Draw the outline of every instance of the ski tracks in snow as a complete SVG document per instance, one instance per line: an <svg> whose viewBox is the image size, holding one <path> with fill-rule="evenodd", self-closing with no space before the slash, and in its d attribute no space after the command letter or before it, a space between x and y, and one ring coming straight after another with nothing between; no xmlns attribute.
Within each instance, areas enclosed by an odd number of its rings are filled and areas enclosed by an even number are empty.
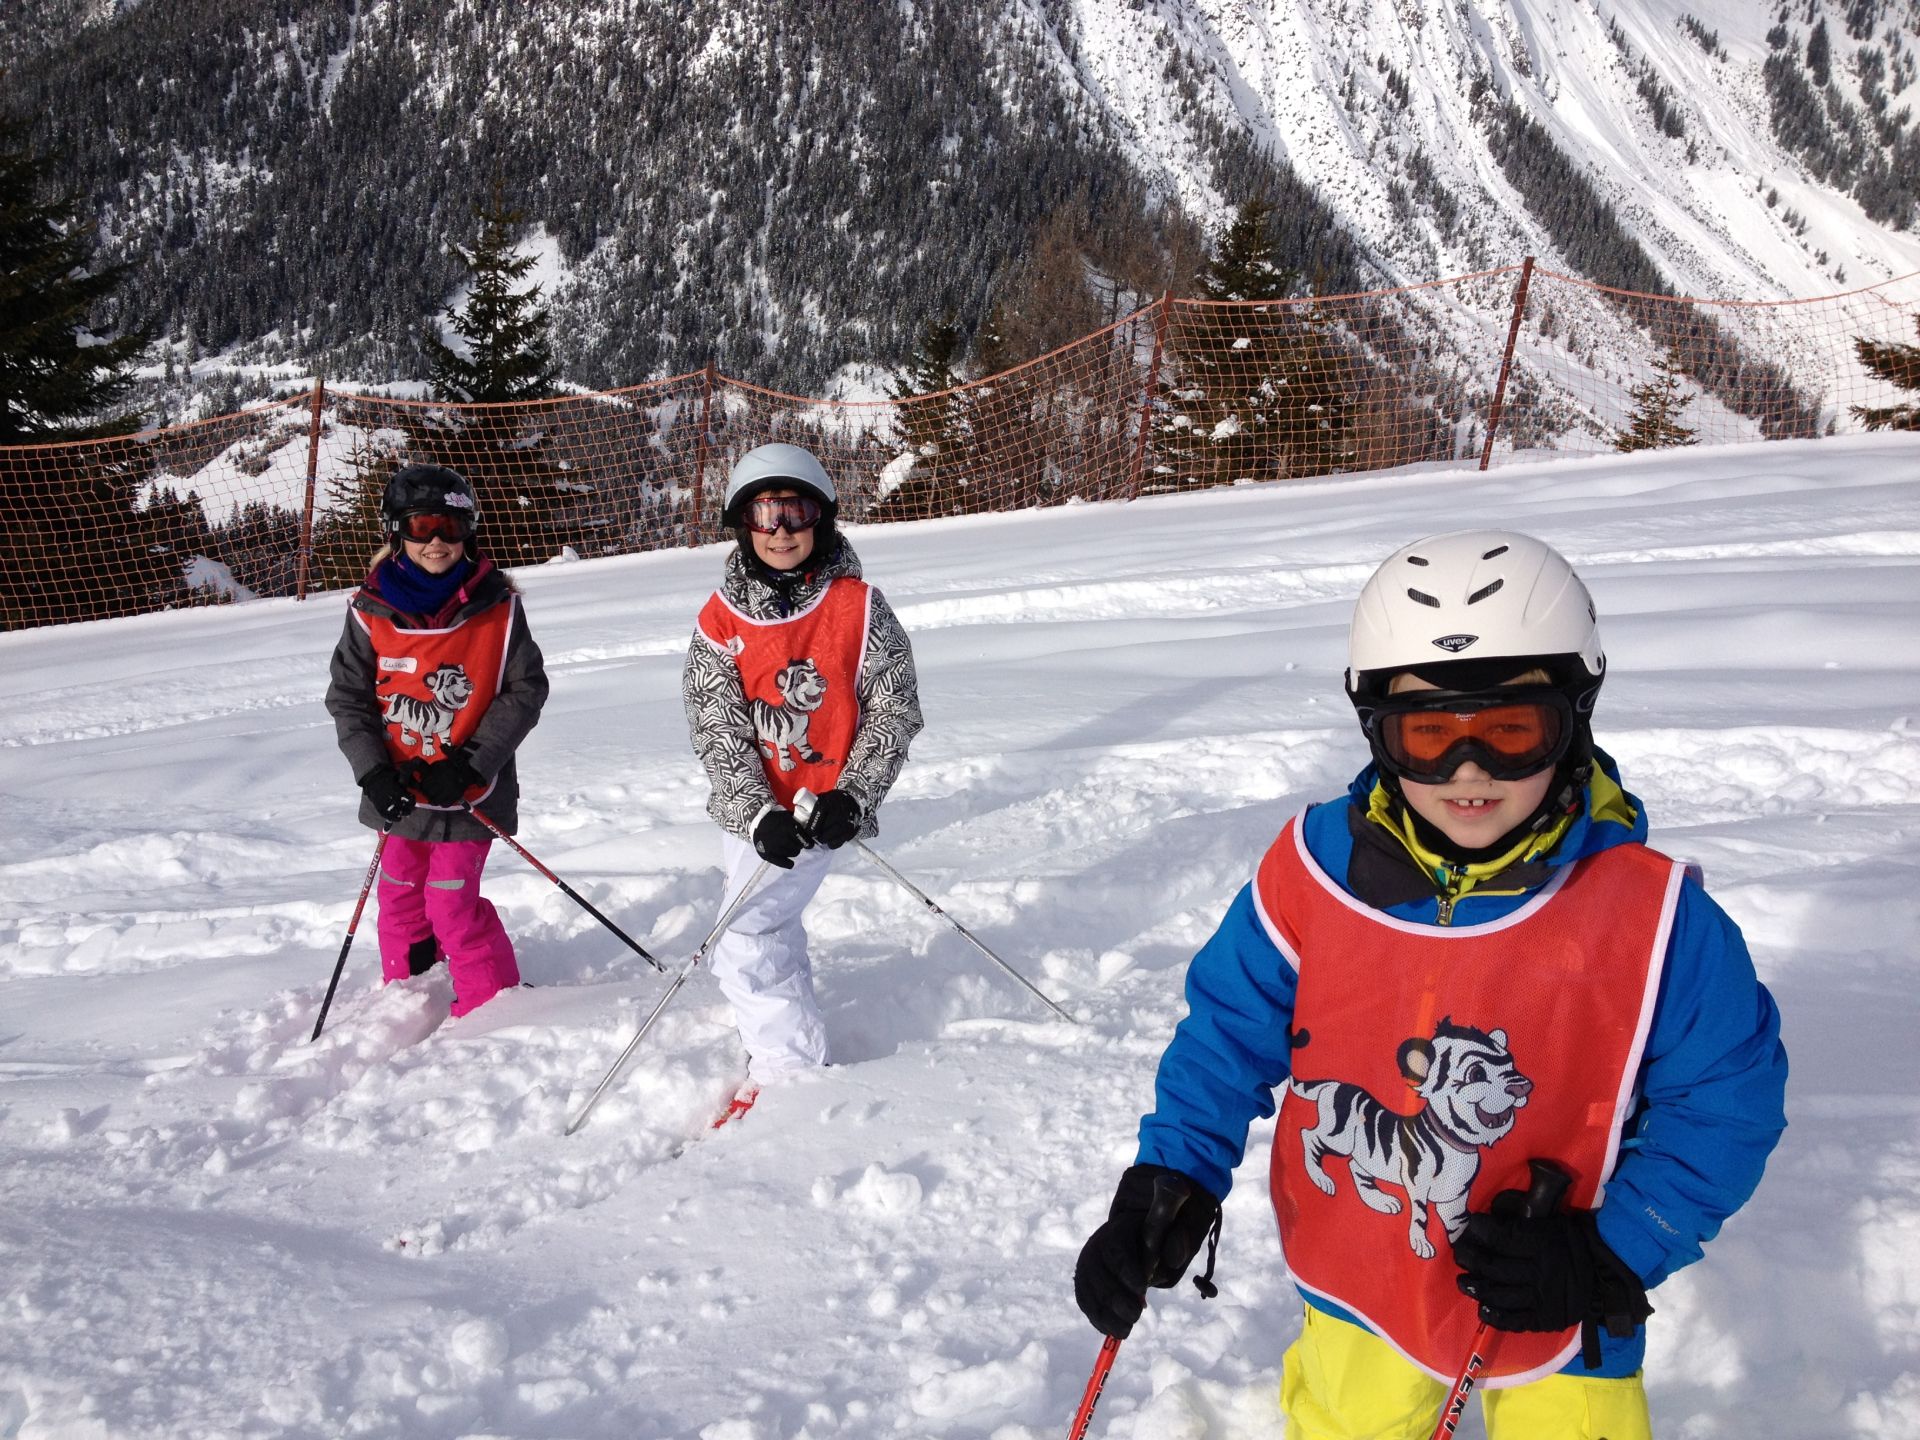
<svg viewBox="0 0 1920 1440"><path fill-rule="evenodd" d="M1182 972L1289 813L1341 790L1364 751L1336 684L1348 603L1374 562L1444 509L1464 523L1518 511L1591 573L1616 657L1599 724L1667 850L1700 861L1782 1002L1795 1069L1788 1137L1758 1195L1697 1266L1660 1288L1650 1370L1657 1418L1690 1435L1901 1433L1920 1427L1920 1202L1910 943L1920 928L1920 783L1912 487L1855 484L1891 447L1768 449L1831 475L1759 476L1749 454L1308 486L868 532L861 547L914 636L929 724L883 813L878 850L1081 1022L1061 1023L856 852L841 856L808 916L836 1066L767 1091L738 1123L706 1129L743 1075L737 1035L710 976L693 976L579 1135L560 1132L668 984L502 847L487 875L532 985L450 1021L445 972L379 988L370 911L321 1042L305 1043L369 852L315 701L339 615L273 605L72 630L42 656L30 637L0 637L39 689L0 695L0 765L26 819L0 838L0 1244L18 1258L0 1281L0 1434L79 1436L687 1437L691 1440L1043 1439L1064 1431L1099 1343L1071 1305L1071 1264L1131 1156L1159 1052L1183 1013ZM557 686L526 755L528 846L675 969L712 919L720 882L672 677L713 553L521 572ZM1271 1126L1257 1126L1226 1214L1216 1300L1158 1291L1114 1371L1095 1431L1118 1440L1272 1440L1279 1355L1298 1325L1261 1183ZM206 647L237 630L244 644L210 672Z"/></svg>
<svg viewBox="0 0 1920 1440"><path fill-rule="evenodd" d="M463 1433L705 1435L682 1401L656 1406L643 1396L701 1394L745 1327L756 1355L717 1435L847 1437L892 1433L1038 1437L1075 1402L1098 1341L1070 1310L1067 1278L1150 1100L1152 1063L1181 1014L1177 975L1291 808L1331 787L1345 756L1326 731L1264 730L1191 739L928 759L901 783L880 847L1085 1025L1058 1023L857 854L843 855L810 915L823 1000L844 1066L770 1092L737 1127L705 1132L741 1072L729 1014L703 975L684 990L580 1136L559 1131L666 984L523 875L492 881L539 984L450 1022L445 972L376 989L368 934L321 1041L308 1045L331 924L312 924L304 984L218 1018L188 1053L162 1057L98 1108L64 1107L32 1137L51 1174L65 1174L97 1211L138 1204L171 1216L217 1212L264 1234L261 1263L213 1267L182 1331L218 1350L223 1330L206 1305L250 1315L241 1293L276 1281L263 1256L288 1249L323 1267L341 1243L379 1291L419 1289L420 1298L358 1315L349 1343L317 1336L313 1371L261 1380L259 1411L274 1433ZM1822 890L1874 809L1915 805L1920 740L1830 727L1622 730L1609 742L1756 938L1763 969L1796 963L1769 935L1805 932L1831 903ZM1273 1255L1262 1187L1248 1180L1229 1199L1219 1301L1159 1292L1102 1409L1111 1435L1277 1435L1271 1381L1296 1321ZM1688 1370L1731 1384L1752 1330L1719 1330L1714 1271L1700 1271L1662 1291L1689 1336ZM125 973L188 961L163 951L164 912L144 910L151 932L121 931ZM669 936L698 931L706 899L640 880ZM1757 849L1738 838L1755 818L1821 831L1825 847ZM1894 1190L1855 1215L1863 1233L1900 1235L1917 1212ZM77 1283L93 1263L66 1249L39 1262L26 1294ZM104 1305L130 1323L151 1293L126 1279L94 1275ZM1881 1314L1899 1313L1905 1245L1880 1245ZM251 924L247 906L176 919L231 937ZM603 854L606 817L575 807L579 843ZM145 1411L130 1391L113 1403L167 1431L188 1412ZM84 1413L84 1399L37 1390L36 1413ZM1718 1250L1723 1269L1753 1263L1736 1231ZM125 871L166 880L163 843ZM611 1301L586 1255L627 1279ZM188 1224L170 1242L191 1250L206 1240ZM396 1283L390 1265L427 1267ZM1896 899L1885 924L1913 918ZM296 1328L262 1319L287 1344Z"/></svg>

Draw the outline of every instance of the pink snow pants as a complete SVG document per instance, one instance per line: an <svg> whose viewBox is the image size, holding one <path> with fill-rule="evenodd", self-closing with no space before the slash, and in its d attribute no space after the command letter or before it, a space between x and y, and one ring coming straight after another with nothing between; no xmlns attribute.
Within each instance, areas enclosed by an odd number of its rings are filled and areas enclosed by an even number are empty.
<svg viewBox="0 0 1920 1440"><path fill-rule="evenodd" d="M431 935L445 956L455 992L450 1013L458 1017L485 1003L500 990L520 983L515 952L493 905L479 893L479 883L492 840L427 842L389 837L380 863L378 929L383 978L388 983L410 977L408 953L413 944Z"/></svg>

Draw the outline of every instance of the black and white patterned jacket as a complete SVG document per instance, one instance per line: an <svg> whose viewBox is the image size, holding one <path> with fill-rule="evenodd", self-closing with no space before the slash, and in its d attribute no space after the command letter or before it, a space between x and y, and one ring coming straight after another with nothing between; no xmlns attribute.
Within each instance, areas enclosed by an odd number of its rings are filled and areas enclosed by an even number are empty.
<svg viewBox="0 0 1920 1440"><path fill-rule="evenodd" d="M702 636L696 625L683 673L683 695L693 746L713 786L707 811L725 831L750 840L754 825L774 802L737 664ZM838 784L862 806L864 837L878 833L874 815L906 759L910 742L923 726L910 641L879 589L873 587L867 637L858 680L860 721ZM784 595L751 572L737 548L729 554L721 593L735 607L754 619L772 620L807 608L836 577L862 578L860 560L842 535L835 555Z"/></svg>

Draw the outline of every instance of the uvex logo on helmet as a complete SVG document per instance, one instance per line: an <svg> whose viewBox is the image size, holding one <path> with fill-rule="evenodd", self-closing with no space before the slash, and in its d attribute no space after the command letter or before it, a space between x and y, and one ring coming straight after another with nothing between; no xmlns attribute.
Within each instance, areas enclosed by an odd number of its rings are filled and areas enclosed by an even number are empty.
<svg viewBox="0 0 1920 1440"><path fill-rule="evenodd" d="M1476 635L1462 634L1455 633L1436 638L1431 643L1435 646L1451 654L1457 654L1474 644L1480 637Z"/></svg>

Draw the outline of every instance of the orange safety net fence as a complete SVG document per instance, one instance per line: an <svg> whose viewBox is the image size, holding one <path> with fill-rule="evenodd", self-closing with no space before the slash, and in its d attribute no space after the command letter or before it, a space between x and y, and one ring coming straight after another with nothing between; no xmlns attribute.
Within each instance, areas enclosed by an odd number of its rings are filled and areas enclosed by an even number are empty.
<svg viewBox="0 0 1920 1440"><path fill-rule="evenodd" d="M717 513L729 466L753 446L776 439L812 448L837 480L846 521L877 523L1407 466L1503 463L1518 457L1815 436L1863 429L1860 411L1914 400L1860 363L1859 341L1882 347L1920 343L1920 274L1819 300L1759 303L1708 301L1610 290L1526 263L1412 288L1266 302L1161 301L1028 364L930 396L853 402L791 397L704 370L621 390L511 405L462 406L316 390L216 419L108 440L0 448L0 630L356 585L381 542L377 502L387 478L402 464L430 460L465 472L480 495L482 546L506 566L627 553L721 539Z"/></svg>

